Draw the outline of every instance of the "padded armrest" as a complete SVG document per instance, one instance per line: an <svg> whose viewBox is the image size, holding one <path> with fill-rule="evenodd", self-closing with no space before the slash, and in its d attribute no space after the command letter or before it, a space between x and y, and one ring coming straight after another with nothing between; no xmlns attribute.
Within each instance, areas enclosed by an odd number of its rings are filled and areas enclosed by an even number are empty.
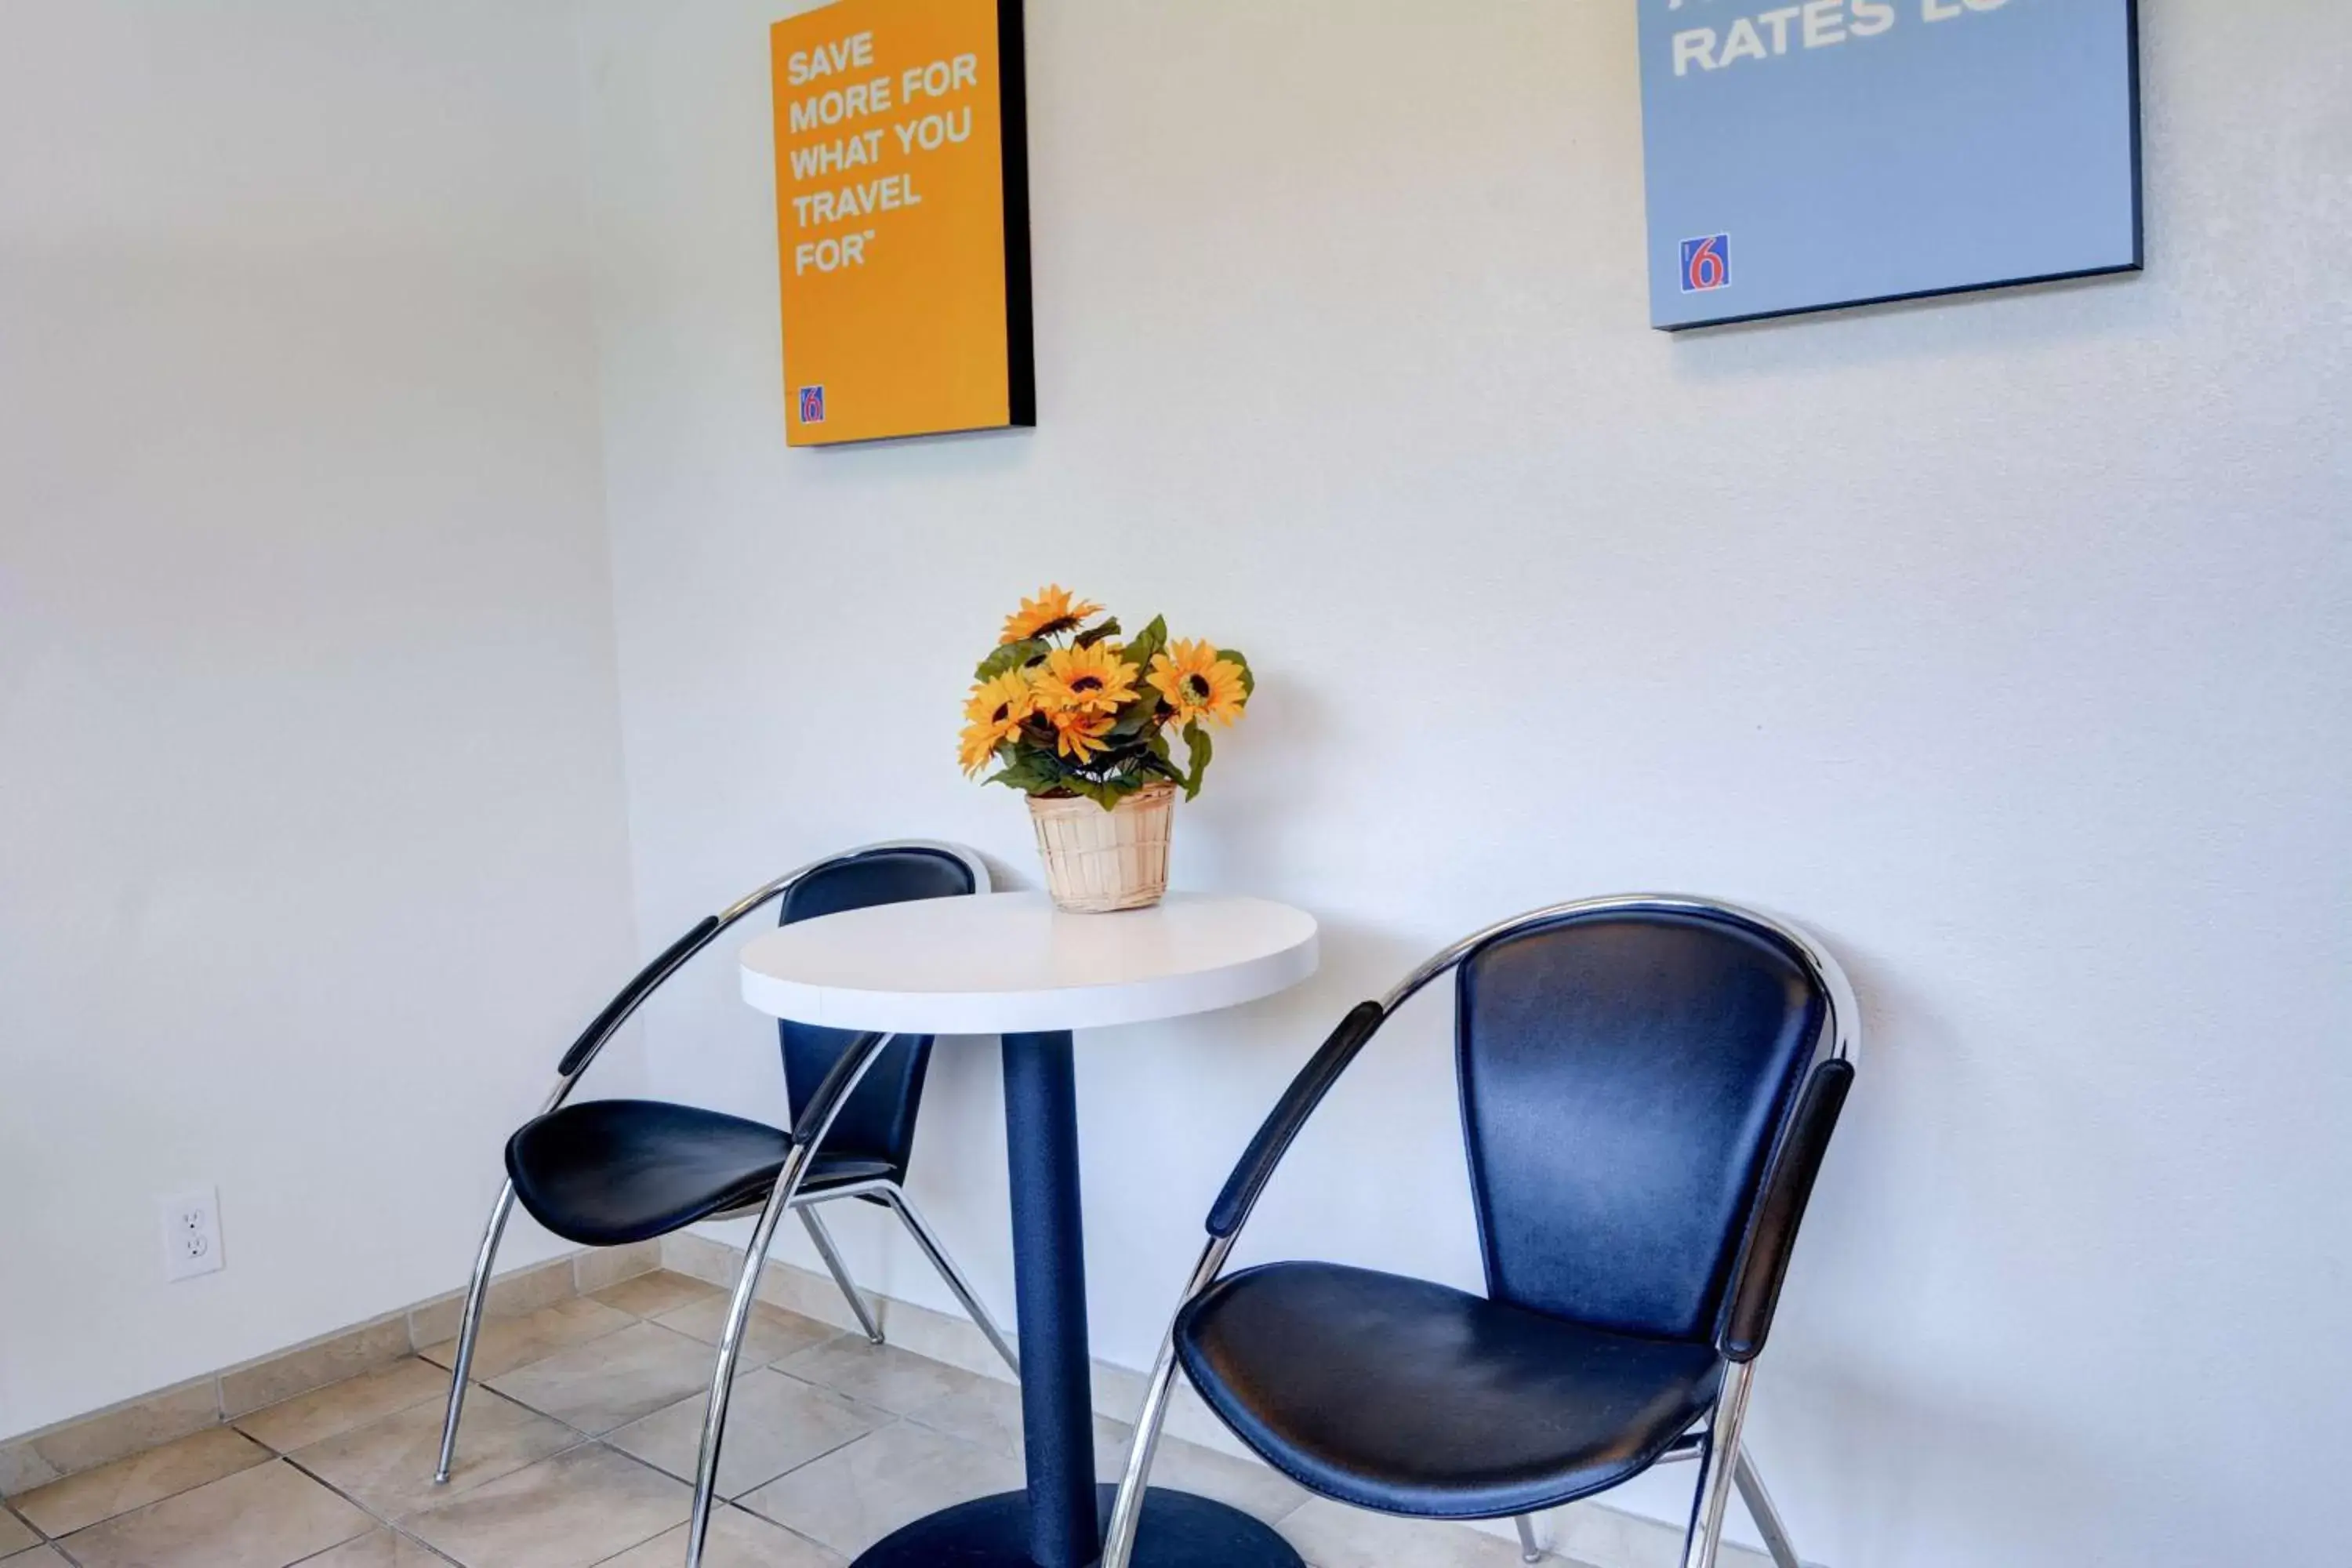
<svg viewBox="0 0 2352 1568"><path fill-rule="evenodd" d="M1850 1062L1835 1058L1817 1066L1808 1079L1798 1114L1768 1174L1752 1228L1727 1296L1726 1323L1717 1346L1727 1359L1739 1363L1753 1360L1764 1348L1809 1198L1855 1073Z"/></svg>
<svg viewBox="0 0 2352 1568"><path fill-rule="evenodd" d="M1365 1002L1350 1011L1293 1082L1253 1139L1212 1209L1206 1227L1209 1234L1221 1238L1233 1237L1244 1222L1284 1155L1327 1093L1387 1016L1380 1002Z"/></svg>
<svg viewBox="0 0 2352 1568"><path fill-rule="evenodd" d="M719 932L722 924L716 915L706 917L644 968L600 1012L565 1054L558 1067L559 1077L569 1078L583 1068L606 1040L651 992Z"/></svg>

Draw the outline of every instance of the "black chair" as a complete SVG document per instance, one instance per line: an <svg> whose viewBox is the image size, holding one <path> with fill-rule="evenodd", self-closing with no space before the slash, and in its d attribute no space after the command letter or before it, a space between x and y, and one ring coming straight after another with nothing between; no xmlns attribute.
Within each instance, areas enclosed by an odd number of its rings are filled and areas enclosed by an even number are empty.
<svg viewBox="0 0 2352 1568"><path fill-rule="evenodd" d="M1314 1493L1376 1511L1423 1519L1516 1519L1527 1560L1539 1557L1528 1516L1600 1492L1667 1460L1700 1460L1685 1568L1714 1568L1731 1487L1738 1487L1780 1568L1799 1563L1740 1437L1756 1357L1764 1346L1800 1222L1853 1077L1859 1023L1851 990L1832 957L1803 932L1753 912L1695 899L1640 896L1591 900L1536 912L1476 934L1426 963L1386 998L1352 1010L1293 1084L1234 1169L1206 1222L1210 1239L1158 1354L1100 1567L1127 1568L1175 1367L1247 1447ZM1456 973L1456 1072L1487 1287L1486 1296L1328 1262L1284 1262L1219 1278L1238 1233L1292 1141L1360 1049L1405 999L1450 969Z"/></svg>
<svg viewBox="0 0 2352 1568"><path fill-rule="evenodd" d="M987 892L989 873L975 855L950 846L910 843L878 846L818 862L773 881L695 926L639 973L598 1015L559 1063L559 1082L541 1115L512 1135L505 1153L509 1178L493 1209L476 1264L462 1320L436 1482L447 1481L488 1281L506 1221L518 1202L548 1230L583 1246L622 1246L663 1236L701 1220L759 1213L761 1222L721 1338L695 1512L698 1549L731 1374L758 1271L781 1212L796 1211L868 1339L878 1345L885 1337L872 1308L847 1271L816 1209L825 1203L859 1198L894 1211L995 1350L1019 1375L1013 1351L903 1186L932 1041L929 1037L882 1037L780 1022L781 1048L794 1127L791 1132L708 1110L644 1100L564 1103L613 1034L663 983L725 931L772 901L781 900L781 924L869 905Z"/></svg>

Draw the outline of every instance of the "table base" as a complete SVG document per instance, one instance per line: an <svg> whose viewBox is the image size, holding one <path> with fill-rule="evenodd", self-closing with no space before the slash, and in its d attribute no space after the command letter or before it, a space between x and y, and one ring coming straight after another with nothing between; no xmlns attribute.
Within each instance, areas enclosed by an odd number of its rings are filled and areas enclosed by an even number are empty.
<svg viewBox="0 0 2352 1568"><path fill-rule="evenodd" d="M1304 1568L1301 1557L1274 1530L1238 1510L1192 1494L1155 1488L1148 1493L1132 1561L1133 1568ZM853 1568L1034 1568L1027 1494L1015 1491L961 1504L906 1526L857 1557ZM1098 1514L1107 1524L1118 1489L1106 1483L1098 1488Z"/></svg>

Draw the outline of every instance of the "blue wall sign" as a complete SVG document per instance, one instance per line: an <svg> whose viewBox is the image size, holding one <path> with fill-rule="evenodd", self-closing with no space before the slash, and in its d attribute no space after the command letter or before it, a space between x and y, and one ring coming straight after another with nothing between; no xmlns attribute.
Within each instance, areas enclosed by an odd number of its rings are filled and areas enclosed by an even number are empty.
<svg viewBox="0 0 2352 1568"><path fill-rule="evenodd" d="M1881 300L2137 268L2141 263L2136 16L2130 0L1640 0L1653 325L1670 330Z"/></svg>

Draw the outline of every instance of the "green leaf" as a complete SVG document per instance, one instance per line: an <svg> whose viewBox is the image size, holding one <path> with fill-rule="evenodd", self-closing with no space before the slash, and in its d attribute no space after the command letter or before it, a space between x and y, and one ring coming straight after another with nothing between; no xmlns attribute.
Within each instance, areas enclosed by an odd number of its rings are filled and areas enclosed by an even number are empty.
<svg viewBox="0 0 2352 1568"><path fill-rule="evenodd" d="M1107 737L1117 742L1139 740L1157 730L1159 703L1156 693L1140 697L1118 710Z"/></svg>
<svg viewBox="0 0 2352 1568"><path fill-rule="evenodd" d="M1124 793L1116 781L1100 781L1073 774L1067 781L1067 787L1075 793L1093 801L1106 811L1114 808Z"/></svg>
<svg viewBox="0 0 2352 1568"><path fill-rule="evenodd" d="M1138 742L1112 748L1097 755L1087 765L1086 772L1091 778L1105 780L1122 775L1132 769L1148 752L1142 744Z"/></svg>
<svg viewBox="0 0 2352 1568"><path fill-rule="evenodd" d="M1119 621L1114 616L1107 619L1092 628L1079 632L1073 645L1079 647L1087 647L1110 637L1118 636L1121 630Z"/></svg>
<svg viewBox="0 0 2352 1568"><path fill-rule="evenodd" d="M1055 758L1033 748L1009 742L997 754L1006 758L1006 765L984 783L1000 784L1034 795L1060 786L1064 775Z"/></svg>
<svg viewBox="0 0 2352 1568"><path fill-rule="evenodd" d="M1213 746L1207 733L1196 721L1184 728L1183 736L1188 751L1189 771L1181 780L1187 801L1197 798L1205 773L1213 757Z"/></svg>
<svg viewBox="0 0 2352 1568"><path fill-rule="evenodd" d="M1051 646L1042 639L1033 638L999 647L979 664L975 671L975 679L983 682L1045 658Z"/></svg>
<svg viewBox="0 0 2352 1568"><path fill-rule="evenodd" d="M1164 616L1157 616L1124 648L1124 657L1136 666L1143 678L1148 679L1151 660L1165 649L1168 640L1168 632Z"/></svg>
<svg viewBox="0 0 2352 1568"><path fill-rule="evenodd" d="M1136 670L1137 697L1118 710L1109 736L1118 741L1144 736L1162 724L1163 698L1149 683L1150 661L1164 648L1166 638L1164 617L1156 617L1139 636L1121 649L1121 658Z"/></svg>
<svg viewBox="0 0 2352 1568"><path fill-rule="evenodd" d="M1239 651L1222 648L1216 651L1219 658L1232 662L1239 668L1245 696L1255 696L1255 676L1245 658Z"/></svg>

